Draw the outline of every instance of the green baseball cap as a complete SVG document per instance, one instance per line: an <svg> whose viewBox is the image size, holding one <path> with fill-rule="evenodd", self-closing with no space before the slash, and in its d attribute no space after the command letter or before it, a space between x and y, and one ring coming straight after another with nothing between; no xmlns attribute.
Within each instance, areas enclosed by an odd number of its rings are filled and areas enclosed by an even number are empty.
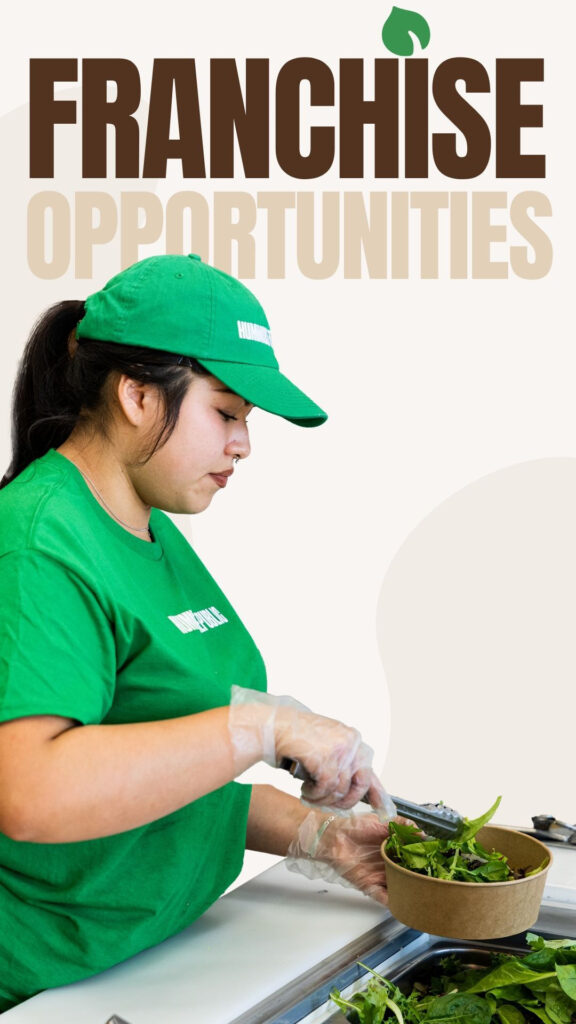
<svg viewBox="0 0 576 1024"><path fill-rule="evenodd" d="M103 288L86 299L84 316L77 326L77 339L91 339L144 347L195 359L228 387L252 404L302 426L318 426L327 419L327 414L281 373L272 346L269 324L261 305L251 291L235 278L203 262L198 255L155 255L135 263L112 278Z"/></svg>

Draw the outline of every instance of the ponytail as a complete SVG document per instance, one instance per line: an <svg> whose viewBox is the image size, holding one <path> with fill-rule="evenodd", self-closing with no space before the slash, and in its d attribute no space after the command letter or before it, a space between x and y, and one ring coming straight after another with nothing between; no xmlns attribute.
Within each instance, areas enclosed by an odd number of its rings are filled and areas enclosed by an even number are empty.
<svg viewBox="0 0 576 1024"><path fill-rule="evenodd" d="M69 435L78 418L80 407L68 384L67 366L70 361L68 339L84 313L84 302L71 300L54 305L38 320L30 336L19 367L13 394L12 419L12 462L0 485L4 486L17 476L31 461L62 443Z"/></svg>
<svg viewBox="0 0 576 1024"><path fill-rule="evenodd" d="M164 416L159 433L145 459L149 458L167 440L176 425L181 405L191 379L190 370L199 375L208 375L207 371L193 359L185 358L154 349L94 340L76 340L75 329L84 314L84 303L76 299L55 304L38 320L27 343L19 368L13 394L12 421L12 461L0 484L1 489L18 476L31 462L64 443L80 419L98 410L105 413L103 390L105 382L112 371L120 372L141 383L156 385L164 400ZM100 427L105 423L101 416Z"/></svg>

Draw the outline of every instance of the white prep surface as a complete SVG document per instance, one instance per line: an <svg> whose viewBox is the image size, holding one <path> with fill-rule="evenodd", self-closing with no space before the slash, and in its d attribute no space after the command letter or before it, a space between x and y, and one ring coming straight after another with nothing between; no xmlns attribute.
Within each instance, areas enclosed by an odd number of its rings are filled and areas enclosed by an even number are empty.
<svg viewBox="0 0 576 1024"><path fill-rule="evenodd" d="M312 881L288 871L282 862L223 897L186 931L89 980L43 992L2 1015L17 1024L77 1024L104 1024L114 1013L132 1024L182 1024L200 1020L204 1024L226 1024L317 963L383 921L389 912L353 889Z"/></svg>
<svg viewBox="0 0 576 1024"><path fill-rule="evenodd" d="M179 935L92 979L44 992L2 1015L13 1024L77 1024L103 1024L115 1013L132 1024L182 1024L200 1020L204 1024L227 1024L322 960L382 922L388 916L387 911L355 891L311 881L290 872L281 863L220 899L204 916ZM543 903L567 902L576 909L576 850L555 846Z"/></svg>
<svg viewBox="0 0 576 1024"><path fill-rule="evenodd" d="M574 905L574 916L576 920L576 849L572 847L554 846L550 845L550 849L553 857L553 862L549 870L543 901L545 903L549 901Z"/></svg>

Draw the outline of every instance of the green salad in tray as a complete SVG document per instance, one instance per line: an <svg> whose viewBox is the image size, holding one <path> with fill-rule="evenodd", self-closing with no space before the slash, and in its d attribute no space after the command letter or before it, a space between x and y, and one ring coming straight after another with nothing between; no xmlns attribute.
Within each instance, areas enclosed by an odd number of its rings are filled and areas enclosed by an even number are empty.
<svg viewBox="0 0 576 1024"><path fill-rule="evenodd" d="M423 836L421 830L414 825L401 824L391 821L389 825L389 836L383 848L390 859L408 870L441 879L456 881L485 883L507 881L538 873L546 866L547 860L535 867L512 868L504 855L497 851L484 848L475 836L491 819L500 804L499 796L490 809L479 818L472 820L465 819L457 837L445 839L436 839Z"/></svg>
<svg viewBox="0 0 576 1024"><path fill-rule="evenodd" d="M368 968L372 976L365 991L356 993L347 999L335 990L330 997L353 1024L489 1024L576 1024L576 939L547 940L530 932L525 936L530 951L519 956L501 952L491 953L491 965L486 969L464 966L456 954L447 955L430 973L413 982L410 991L403 991L390 981Z"/></svg>

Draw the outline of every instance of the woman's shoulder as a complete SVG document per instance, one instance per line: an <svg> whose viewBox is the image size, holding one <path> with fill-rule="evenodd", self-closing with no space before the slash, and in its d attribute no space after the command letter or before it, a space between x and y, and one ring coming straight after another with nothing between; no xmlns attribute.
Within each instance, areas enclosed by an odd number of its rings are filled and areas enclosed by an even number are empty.
<svg viewBox="0 0 576 1024"><path fill-rule="evenodd" d="M73 464L57 452L52 450L31 464L14 480L0 491L0 558L9 555L24 556L28 553L47 557L82 575L93 573L96 580L101 577L104 564L113 561L126 565L136 558L189 566L203 565L187 539L168 514L153 508L149 524L156 544L148 544L131 534L111 518L95 499Z"/></svg>
<svg viewBox="0 0 576 1024"><path fill-rule="evenodd" d="M40 523L44 524L51 519L61 524L67 521L71 502L66 486L66 469L65 460L58 457L56 452L52 451L34 461L11 482L0 491L0 554L20 549L34 543L34 535Z"/></svg>
<svg viewBox="0 0 576 1024"><path fill-rule="evenodd" d="M82 575L93 571L98 577L103 551L108 549L113 541L108 530L102 528L102 520L106 524L109 518L94 499L73 464L56 451L52 450L32 463L0 493L0 558L10 555L46 557L72 571L79 571Z"/></svg>

